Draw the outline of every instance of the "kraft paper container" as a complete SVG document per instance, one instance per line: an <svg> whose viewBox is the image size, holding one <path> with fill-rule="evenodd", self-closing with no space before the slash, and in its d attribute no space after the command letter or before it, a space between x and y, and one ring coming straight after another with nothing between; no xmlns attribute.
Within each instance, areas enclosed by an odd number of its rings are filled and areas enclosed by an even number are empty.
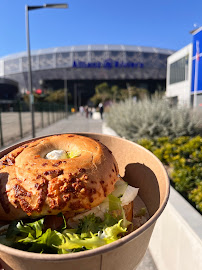
<svg viewBox="0 0 202 270"><path fill-rule="evenodd" d="M80 133L80 135L88 136L99 140L107 146L112 152L118 163L121 176L131 185L139 188L139 195L145 204L149 212L150 216L149 220L137 230L122 238L112 243L93 250L86 251L70 254L41 254L31 253L14 249L0 244L0 257L5 263L5 269L24 270L100 270L134 270L138 265L142 259L146 251L156 220L158 219L165 207L169 196L169 182L167 174L162 164L151 152L136 144L121 138L106 135L86 133ZM8 148L0 153L0 158L15 148L26 142L24 142Z"/></svg>

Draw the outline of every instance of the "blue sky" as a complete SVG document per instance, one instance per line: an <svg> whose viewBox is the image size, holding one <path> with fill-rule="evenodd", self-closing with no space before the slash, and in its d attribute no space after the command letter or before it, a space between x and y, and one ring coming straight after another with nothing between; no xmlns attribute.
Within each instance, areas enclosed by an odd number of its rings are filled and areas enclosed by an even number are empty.
<svg viewBox="0 0 202 270"><path fill-rule="evenodd" d="M196 0L131 0L68 0L69 9L46 9L31 11L30 16L31 49L37 49L61 46L89 44L119 44L149 46L178 50L192 41L192 37L188 32L193 29L194 22L201 26L202 24L202 0ZM10 54L25 51L26 47L25 22L25 5L37 5L45 3L64 3L66 0L0 0L0 57Z"/></svg>

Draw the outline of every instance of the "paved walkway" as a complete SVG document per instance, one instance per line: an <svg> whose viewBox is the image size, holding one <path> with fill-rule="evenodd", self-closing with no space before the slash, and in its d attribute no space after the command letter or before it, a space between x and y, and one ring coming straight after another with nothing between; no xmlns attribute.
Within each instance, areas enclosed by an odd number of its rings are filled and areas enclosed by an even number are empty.
<svg viewBox="0 0 202 270"><path fill-rule="evenodd" d="M102 120L100 120L88 119L83 116L78 115L80 114L76 114L68 117L68 119L63 119L47 127L36 132L36 137L37 137L59 133L63 133L68 132L66 133L71 133L77 132L77 133L81 132L102 133ZM157 270L157 269L152 258L150 253L148 249L143 260L136 270ZM25 138L23 138L23 141L28 140L26 139L32 138L29 136Z"/></svg>
<svg viewBox="0 0 202 270"><path fill-rule="evenodd" d="M68 119L63 119L56 122L40 130L38 125L36 131L36 137L37 137L59 133L70 133L87 132L102 133L102 120L96 120L83 117L85 116L80 116L80 114L69 115ZM32 138L31 135L26 135L23 139L19 139L19 134L15 134L13 131L13 127L18 130L19 129L18 125L19 125L18 121L16 126L15 120L14 122L12 117L12 121L8 122L6 127L5 125L6 133L4 129L5 138L8 137L11 139L9 141L4 140L7 142L5 147L0 148L0 149L4 149L4 148L8 147L8 141L9 143L10 145L23 141L27 140ZM28 122L23 122L23 130L28 129L30 134L31 127L30 125L31 121L31 118L28 124ZM27 126L27 125L29 125L29 130Z"/></svg>
<svg viewBox="0 0 202 270"><path fill-rule="evenodd" d="M102 133L102 120L97 120L86 118L83 116L78 115L80 114L69 115L68 119L63 119L48 127L41 130L36 133L37 136L41 136L46 135L57 133L63 133L68 132L66 133L83 132L87 132Z"/></svg>

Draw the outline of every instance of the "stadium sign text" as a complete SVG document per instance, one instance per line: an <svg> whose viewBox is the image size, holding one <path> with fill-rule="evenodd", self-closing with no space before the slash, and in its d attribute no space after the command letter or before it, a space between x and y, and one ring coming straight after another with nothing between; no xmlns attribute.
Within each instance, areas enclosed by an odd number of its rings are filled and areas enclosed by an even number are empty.
<svg viewBox="0 0 202 270"><path fill-rule="evenodd" d="M144 66L144 64L140 62L130 62L132 61L127 62L123 62L115 61L111 59L107 59L109 60L106 60L102 63L98 61L94 62L75 61L74 60L72 68L105 68L109 69L114 68L143 68Z"/></svg>

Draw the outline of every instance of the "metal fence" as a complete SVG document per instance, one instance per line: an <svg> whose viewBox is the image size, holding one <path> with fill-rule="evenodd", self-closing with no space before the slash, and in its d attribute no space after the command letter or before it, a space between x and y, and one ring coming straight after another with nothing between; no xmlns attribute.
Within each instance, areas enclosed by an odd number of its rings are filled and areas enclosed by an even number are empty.
<svg viewBox="0 0 202 270"><path fill-rule="evenodd" d="M16 102L9 105L10 107L9 111L3 111L1 107L0 114L0 146L2 147L10 144L26 136L31 134L32 129L31 122L31 115L28 104L24 102ZM43 128L54 123L59 120L66 117L64 105L63 104L49 103L35 103L35 111L34 115L35 119L35 129Z"/></svg>

